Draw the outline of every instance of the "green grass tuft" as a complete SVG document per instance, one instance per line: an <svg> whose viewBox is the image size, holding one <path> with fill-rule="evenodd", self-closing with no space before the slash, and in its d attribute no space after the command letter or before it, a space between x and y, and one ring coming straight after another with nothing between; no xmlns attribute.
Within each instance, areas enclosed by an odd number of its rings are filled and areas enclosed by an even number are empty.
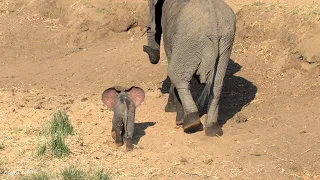
<svg viewBox="0 0 320 180"><path fill-rule="evenodd" d="M67 146L64 139L61 135L57 134L55 135L53 135L51 140L50 143L50 147L52 152L54 156L54 157L59 158L63 157L64 156L69 154L70 153L70 149Z"/></svg>
<svg viewBox="0 0 320 180"><path fill-rule="evenodd" d="M22 180L49 180L49 177L47 173L45 172L41 172L34 174L20 178Z"/></svg>
<svg viewBox="0 0 320 180"><path fill-rule="evenodd" d="M3 150L4 148L2 144L0 144L0 150Z"/></svg>
<svg viewBox="0 0 320 180"><path fill-rule="evenodd" d="M96 172L95 177L94 179L97 180L111 180L111 175L108 173L104 172L104 170L100 170Z"/></svg>
<svg viewBox="0 0 320 180"><path fill-rule="evenodd" d="M260 1L257 1L252 3L254 6L261 6L265 4L266 3L264 3Z"/></svg>
<svg viewBox="0 0 320 180"><path fill-rule="evenodd" d="M292 11L292 15L296 15L299 16L306 21L319 21L320 19L320 8L319 4L315 4L314 6L296 6Z"/></svg>
<svg viewBox="0 0 320 180"><path fill-rule="evenodd" d="M0 160L0 175L5 174L7 170L6 169L4 166L4 161Z"/></svg>
<svg viewBox="0 0 320 180"><path fill-rule="evenodd" d="M85 180L86 178L85 172L84 172L73 166L66 168L65 169L61 171L61 175L63 179L64 180Z"/></svg>
<svg viewBox="0 0 320 180"><path fill-rule="evenodd" d="M53 136L58 133L59 134L65 136L69 135L73 135L74 133L73 128L70 121L68 116L66 113L59 110L53 114L53 118L50 122L50 126L49 129L51 136Z"/></svg>
<svg viewBox="0 0 320 180"><path fill-rule="evenodd" d="M53 179L72 180L111 180L111 174L107 173L103 169L96 171L88 170L90 171L85 172L75 166L70 166L61 170L57 173L54 173L50 175L43 171L41 172L29 175L23 175L18 179L25 180L46 180Z"/></svg>
<svg viewBox="0 0 320 180"><path fill-rule="evenodd" d="M37 154L39 155L37 156L44 156L47 151L50 150L50 151L55 158L60 158L64 156L69 154L71 152L66 143L65 144L65 139L67 135L74 135L74 130L69 119L68 115L64 112L57 110L53 115L52 119L48 122L45 123L39 135L43 135L50 136L50 139L46 144L39 146Z"/></svg>
<svg viewBox="0 0 320 180"><path fill-rule="evenodd" d="M46 152L47 148L46 144L42 144L44 145L39 146L37 154L39 155L37 156L44 156L44 155Z"/></svg>

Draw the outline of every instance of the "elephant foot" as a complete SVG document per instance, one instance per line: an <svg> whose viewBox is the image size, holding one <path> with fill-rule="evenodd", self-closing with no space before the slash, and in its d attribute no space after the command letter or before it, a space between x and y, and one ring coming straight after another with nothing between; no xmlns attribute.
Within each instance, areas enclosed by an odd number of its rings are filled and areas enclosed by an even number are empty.
<svg viewBox="0 0 320 180"><path fill-rule="evenodd" d="M223 134L223 132L221 128L218 124L216 124L211 126L205 127L205 132L206 136L211 136L209 137L218 136L222 136Z"/></svg>
<svg viewBox="0 0 320 180"><path fill-rule="evenodd" d="M126 151L128 152L133 150L133 148L132 139L130 138L126 140Z"/></svg>
<svg viewBox="0 0 320 180"><path fill-rule="evenodd" d="M183 121L180 119L176 119L176 125L178 125L178 126L183 124Z"/></svg>
<svg viewBox="0 0 320 180"><path fill-rule="evenodd" d="M183 123L183 111L181 112L178 111L176 117L176 125L182 125Z"/></svg>
<svg viewBox="0 0 320 180"><path fill-rule="evenodd" d="M201 131L203 128L203 126L201 122L199 117L199 113L198 112L195 112L188 114L184 117L183 122L183 126L182 126L184 130L184 132L189 133L193 133L199 131Z"/></svg>
<svg viewBox="0 0 320 180"><path fill-rule="evenodd" d="M153 64L157 64L159 62L160 58L160 50L156 49L154 49L149 46L144 45L143 47L143 51L147 53L149 57L150 62Z"/></svg>
<svg viewBox="0 0 320 180"><path fill-rule="evenodd" d="M122 147L120 146L124 145L124 143L121 139L121 141L117 141L117 139L115 142L118 147Z"/></svg>
<svg viewBox="0 0 320 180"><path fill-rule="evenodd" d="M181 105L177 107L176 110L177 110L176 113L177 111L176 118L176 125L182 125L183 124L183 120L184 112L182 106Z"/></svg>
<svg viewBox="0 0 320 180"><path fill-rule="evenodd" d="M170 102L169 101L165 107L165 112L177 112L175 104L174 104Z"/></svg>
<svg viewBox="0 0 320 180"><path fill-rule="evenodd" d="M123 145L124 143L122 138L119 132L118 134L116 131L112 131L111 134L112 138L114 139L117 146L119 147Z"/></svg>

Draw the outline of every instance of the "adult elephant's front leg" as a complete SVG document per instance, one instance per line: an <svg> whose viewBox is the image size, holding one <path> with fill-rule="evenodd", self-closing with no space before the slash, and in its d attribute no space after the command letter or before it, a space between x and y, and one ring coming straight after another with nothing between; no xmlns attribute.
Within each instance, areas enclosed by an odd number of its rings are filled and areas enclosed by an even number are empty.
<svg viewBox="0 0 320 180"><path fill-rule="evenodd" d="M165 107L165 112L174 112L178 111L176 109L177 98L174 91L174 86L171 82L169 78L168 78L170 82L168 83L170 83L169 94L167 103Z"/></svg>
<svg viewBox="0 0 320 180"><path fill-rule="evenodd" d="M165 108L165 112L176 112L176 125L182 125L183 122L184 112L180 98L178 97L178 93L175 88L172 82L170 86L168 101L167 104Z"/></svg>
<svg viewBox="0 0 320 180"><path fill-rule="evenodd" d="M182 41L175 46L176 51L171 53L171 58L168 65L168 75L177 92L179 99L181 102L183 110L182 126L185 132L189 133L197 131L202 129L202 124L200 120L198 109L190 91L190 82L200 62L200 60L194 57L194 47L192 43ZM177 112L177 119L179 114Z"/></svg>

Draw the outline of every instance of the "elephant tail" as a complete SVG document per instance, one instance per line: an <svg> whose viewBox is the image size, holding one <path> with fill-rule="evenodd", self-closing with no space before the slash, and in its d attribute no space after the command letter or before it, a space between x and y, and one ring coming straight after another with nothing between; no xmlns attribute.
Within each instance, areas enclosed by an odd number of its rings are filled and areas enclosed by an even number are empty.
<svg viewBox="0 0 320 180"><path fill-rule="evenodd" d="M208 68L207 73L208 71L208 75L205 82L205 87L196 102L198 109L202 109L204 107L206 103L210 103L206 100L209 100L211 97L214 78L215 74L215 70L217 65L217 61L219 57L219 38L213 38L215 39L210 39L211 43L211 55L208 56L203 59L204 62L210 62L206 64L206 68Z"/></svg>
<svg viewBox="0 0 320 180"><path fill-rule="evenodd" d="M128 100L126 96L120 96L120 100L124 107L123 120L125 135L126 139L128 136L128 132L127 128L128 120L128 109L129 109L128 105L131 104L127 102Z"/></svg>

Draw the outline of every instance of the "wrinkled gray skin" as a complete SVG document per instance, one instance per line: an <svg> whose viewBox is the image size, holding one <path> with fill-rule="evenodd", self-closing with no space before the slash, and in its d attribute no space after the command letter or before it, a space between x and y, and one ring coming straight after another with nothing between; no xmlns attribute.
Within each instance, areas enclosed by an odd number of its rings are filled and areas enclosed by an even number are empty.
<svg viewBox="0 0 320 180"><path fill-rule="evenodd" d="M181 125L186 132L191 131L202 125L199 118L198 107L203 107L205 99L210 98L205 125L205 132L207 136L214 136L223 134L222 130L218 123L218 119L219 101L225 74L232 49L236 29L235 28L236 19L233 10L222 0L148 0L149 8L149 15L147 36L148 42L148 46L144 46L143 50L147 53L152 64L158 64L160 57L160 42L162 33L165 51L168 61L168 76L171 81L171 85L169 95L169 99L166 108L166 112L177 112L176 123ZM189 84L194 75L198 76L201 83L206 83L205 89L196 104L191 95Z"/></svg>
<svg viewBox="0 0 320 180"><path fill-rule="evenodd" d="M114 88L110 88L104 91L102 95L102 100L104 104L105 104L114 111L112 122L112 131L111 129L112 138L114 139L117 146L122 146L126 141L126 150L130 152L133 148L132 141L134 129L135 113L136 109L144 99L144 93L141 88L133 87L134 88L124 91L120 91Z"/></svg>

